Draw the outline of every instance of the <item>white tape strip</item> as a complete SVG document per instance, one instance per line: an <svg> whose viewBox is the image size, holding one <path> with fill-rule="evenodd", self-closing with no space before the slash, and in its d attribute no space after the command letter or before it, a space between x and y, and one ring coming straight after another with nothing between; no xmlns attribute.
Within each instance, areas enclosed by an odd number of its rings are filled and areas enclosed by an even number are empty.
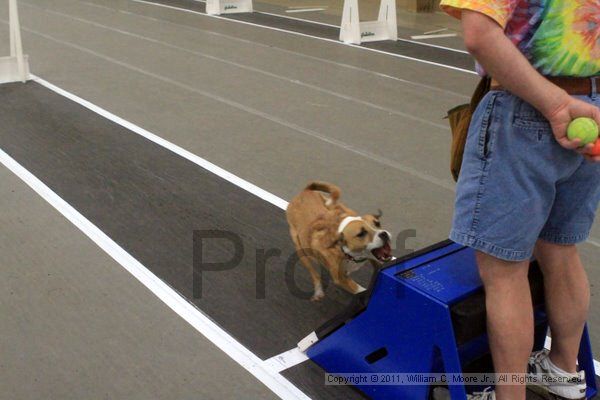
<svg viewBox="0 0 600 400"><path fill-rule="evenodd" d="M458 35L454 33L449 33L447 34L435 34L423 35L419 35L411 36L411 39L416 40L431 39L440 38L455 37Z"/></svg>
<svg viewBox="0 0 600 400"><path fill-rule="evenodd" d="M322 11L326 9L324 8L306 8L304 9L289 9L284 12L289 13L298 13L309 12Z"/></svg>
<svg viewBox="0 0 600 400"><path fill-rule="evenodd" d="M295 366L299 364L308 360L307 355L301 351L298 347L296 347L285 352L275 356L267 360L265 360L265 364L272 370L276 372L280 372Z"/></svg>

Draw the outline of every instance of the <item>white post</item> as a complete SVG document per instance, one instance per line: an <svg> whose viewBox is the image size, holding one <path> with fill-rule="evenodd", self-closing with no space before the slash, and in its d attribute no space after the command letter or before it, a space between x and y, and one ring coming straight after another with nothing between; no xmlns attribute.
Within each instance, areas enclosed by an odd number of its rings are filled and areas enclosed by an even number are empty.
<svg viewBox="0 0 600 400"><path fill-rule="evenodd" d="M235 13L253 13L253 4L252 0L206 0L206 13L209 15L232 14Z"/></svg>
<svg viewBox="0 0 600 400"><path fill-rule="evenodd" d="M389 38L387 39L396 41L398 36L397 31L397 21L396 4L396 0L381 0L380 8L379 10L378 21L383 22L385 21Z"/></svg>
<svg viewBox="0 0 600 400"><path fill-rule="evenodd" d="M19 18L18 13L17 0L9 0L10 29L11 45L11 56L16 57L18 76L23 83L27 80L27 75L25 71L25 63L23 53Z"/></svg>
<svg viewBox="0 0 600 400"><path fill-rule="evenodd" d="M358 0L344 0L342 20L340 31L340 41L350 44L359 44L366 42L385 40L397 40L397 31L396 0L381 0L380 5L379 12L377 20L360 22Z"/></svg>
<svg viewBox="0 0 600 400"><path fill-rule="evenodd" d="M14 82L19 81L24 82L29 79L29 69L27 57L23 53L20 27L17 3L17 0L9 0L9 26L10 48L10 56L6 57L0 57L0 83Z"/></svg>
<svg viewBox="0 0 600 400"><path fill-rule="evenodd" d="M14 16L13 18L14 10L14 0L9 0L9 25L10 47L10 56L14 57L16 54L15 40L14 29L13 24L14 26Z"/></svg>
<svg viewBox="0 0 600 400"><path fill-rule="evenodd" d="M206 3L206 13L209 15L219 15L220 13L220 5L218 0L207 0Z"/></svg>
<svg viewBox="0 0 600 400"><path fill-rule="evenodd" d="M340 41L346 43L361 44L361 36L359 15L358 0L344 0L342 20L340 30Z"/></svg>

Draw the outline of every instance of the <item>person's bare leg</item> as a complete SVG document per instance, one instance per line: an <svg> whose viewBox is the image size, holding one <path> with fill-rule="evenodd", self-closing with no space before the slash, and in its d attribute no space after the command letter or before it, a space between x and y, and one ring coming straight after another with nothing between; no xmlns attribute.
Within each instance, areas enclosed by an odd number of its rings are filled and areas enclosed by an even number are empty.
<svg viewBox="0 0 600 400"><path fill-rule="evenodd" d="M566 372L576 372L576 361L579 349L581 337L588 312L590 299L590 291L588 279L575 245L559 245L539 240L536 246L534 254L540 265L544 278L546 311L548 315L552 341L550 356L552 363Z"/></svg>
<svg viewBox="0 0 600 400"><path fill-rule="evenodd" d="M533 311L528 276L529 262L507 262L477 251L477 262L486 293L487 324L489 341L494 367L496 373L526 373L528 360L533 346ZM495 390L497 400L525 400L526 385L498 385Z"/></svg>

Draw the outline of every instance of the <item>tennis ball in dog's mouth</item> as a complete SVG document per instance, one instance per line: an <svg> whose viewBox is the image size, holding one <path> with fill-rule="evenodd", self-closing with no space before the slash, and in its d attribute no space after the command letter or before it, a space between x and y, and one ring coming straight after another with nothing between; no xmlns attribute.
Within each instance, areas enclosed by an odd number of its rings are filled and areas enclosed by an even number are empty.
<svg viewBox="0 0 600 400"><path fill-rule="evenodd" d="M581 140L581 144L584 145L595 142L598 138L599 134L599 128L597 123L593 119L586 117L580 117L572 120L568 126L567 131L567 135L570 140L573 140L577 138Z"/></svg>

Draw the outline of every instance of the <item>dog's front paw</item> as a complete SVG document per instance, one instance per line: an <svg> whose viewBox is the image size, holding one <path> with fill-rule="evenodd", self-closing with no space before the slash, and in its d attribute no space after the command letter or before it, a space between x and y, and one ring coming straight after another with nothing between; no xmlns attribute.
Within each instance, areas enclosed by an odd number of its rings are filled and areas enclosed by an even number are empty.
<svg viewBox="0 0 600 400"><path fill-rule="evenodd" d="M367 291L365 290L367 289L362 286L357 284L357 287L354 293L357 294L361 293L365 291Z"/></svg>
<svg viewBox="0 0 600 400"><path fill-rule="evenodd" d="M318 302L322 300L325 296L324 292L321 290L317 290L319 291L315 291L314 295L312 296L310 300L313 302Z"/></svg>

